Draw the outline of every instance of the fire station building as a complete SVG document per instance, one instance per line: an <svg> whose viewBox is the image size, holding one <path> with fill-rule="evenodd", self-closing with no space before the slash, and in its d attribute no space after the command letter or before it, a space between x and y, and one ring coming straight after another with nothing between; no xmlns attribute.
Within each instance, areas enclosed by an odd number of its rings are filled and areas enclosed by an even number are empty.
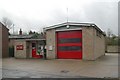
<svg viewBox="0 0 120 80"><path fill-rule="evenodd" d="M94 60L101 56L103 56L105 53L105 35L103 31L94 24L88 23L80 23L66 22L68 23L64 23L48 27L44 28L44 30L46 33L46 43L47 51L46 56L47 54L47 59L75 59L90 60Z"/></svg>

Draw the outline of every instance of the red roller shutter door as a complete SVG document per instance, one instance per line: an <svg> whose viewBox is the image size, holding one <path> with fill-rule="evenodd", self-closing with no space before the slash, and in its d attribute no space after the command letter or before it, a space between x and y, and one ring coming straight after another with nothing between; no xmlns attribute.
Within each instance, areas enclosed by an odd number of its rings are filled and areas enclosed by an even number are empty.
<svg viewBox="0 0 120 80"><path fill-rule="evenodd" d="M82 31L81 30L79 31L68 31L58 32L56 33L57 39L57 58L62 59L82 59Z"/></svg>

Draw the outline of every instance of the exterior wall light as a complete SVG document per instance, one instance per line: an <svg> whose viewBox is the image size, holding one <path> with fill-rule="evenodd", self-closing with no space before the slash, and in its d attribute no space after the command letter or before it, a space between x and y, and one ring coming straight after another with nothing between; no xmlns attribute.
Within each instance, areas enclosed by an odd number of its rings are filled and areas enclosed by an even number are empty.
<svg viewBox="0 0 120 80"><path fill-rule="evenodd" d="M70 26L68 25L65 27L70 28Z"/></svg>

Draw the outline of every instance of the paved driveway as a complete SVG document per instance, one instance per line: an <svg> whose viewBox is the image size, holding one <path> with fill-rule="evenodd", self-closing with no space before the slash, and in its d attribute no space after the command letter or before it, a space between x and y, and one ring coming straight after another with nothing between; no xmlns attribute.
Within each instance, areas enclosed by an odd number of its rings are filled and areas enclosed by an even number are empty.
<svg viewBox="0 0 120 80"><path fill-rule="evenodd" d="M95 61L86 61L82 60L66 59L57 59L51 60L33 59L21 59L9 58L3 59L3 77L6 78L48 78L46 77L55 78L68 78L74 77L72 78L87 77L95 77L99 78L108 77L117 78L118 76L118 55L116 54L105 54L107 55L100 58Z"/></svg>

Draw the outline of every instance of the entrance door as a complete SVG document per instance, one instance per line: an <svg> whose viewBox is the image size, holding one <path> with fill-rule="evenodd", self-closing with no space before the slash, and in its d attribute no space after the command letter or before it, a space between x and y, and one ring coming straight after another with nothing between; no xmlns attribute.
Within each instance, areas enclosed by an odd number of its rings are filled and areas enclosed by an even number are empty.
<svg viewBox="0 0 120 80"><path fill-rule="evenodd" d="M82 31L65 31L61 32L57 32L57 57L60 59L82 59Z"/></svg>
<svg viewBox="0 0 120 80"><path fill-rule="evenodd" d="M32 57L35 58L42 58L42 55L40 55L40 51L41 53L40 48L37 43L32 43Z"/></svg>
<svg viewBox="0 0 120 80"><path fill-rule="evenodd" d="M32 57L35 58L36 56L36 43L32 43Z"/></svg>

